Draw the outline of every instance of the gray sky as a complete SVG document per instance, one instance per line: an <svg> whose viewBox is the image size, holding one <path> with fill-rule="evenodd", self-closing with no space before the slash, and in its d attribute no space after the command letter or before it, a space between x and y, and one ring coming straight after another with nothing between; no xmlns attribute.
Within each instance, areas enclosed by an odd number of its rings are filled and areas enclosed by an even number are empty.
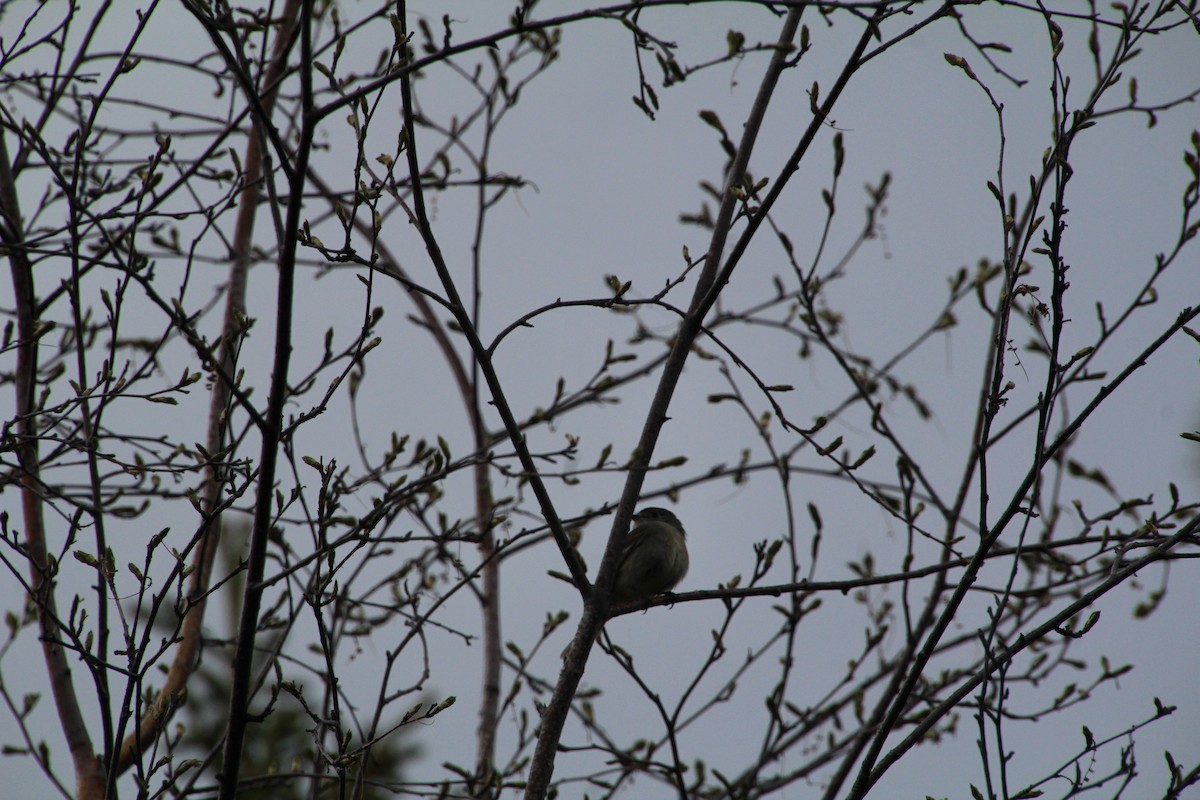
<svg viewBox="0 0 1200 800"><path fill-rule="evenodd" d="M892 188L878 238L864 244L828 291L831 305L847 315L839 343L884 362L935 318L954 270L1000 259L1003 241L988 181L997 179L997 118L985 94L942 55L962 54L1004 105L1006 189L1025 199L1050 131L1046 25L1033 13L994 6L962 10L974 36L1014 47L998 63L1029 83L1019 90L990 70L946 20L869 63L854 79L774 213L806 262L821 232L833 137L840 130L847 154L826 264L834 263L863 225L864 186L891 172ZM520 314L558 299L602 296L607 273L633 282L632 296L649 296L682 270L681 248L701 254L706 232L677 222L706 200L697 182L719 183L724 157L698 110L715 109L735 140L766 61L761 54L720 66L659 92L661 107L653 123L629 101L638 86L629 34L615 21L566 28L561 61L528 87L495 140L492 168L533 182L489 215L486 235L484 340ZM1179 159L1198 117L1187 105L1147 130L1145 115L1108 119L1081 139L1071 158L1076 174L1068 201L1070 275L1068 353L1095 337L1097 301L1114 311L1153 270L1154 255L1172 241L1186 175ZM1151 789L1164 785L1162 749L1193 758L1185 743L1200 741L1200 711L1188 690L1200 651L1186 562L1181 562L1164 607L1148 621L1132 623L1133 594L1124 589L1104 598L1100 626L1072 650L1078 658L1136 662L1135 671L1100 689L1091 703L1039 724L1012 725L1014 784L1039 778L1082 746L1081 724L1103 738L1150 714L1154 695L1180 711L1137 735L1139 763ZM1183 339L1167 347L1090 422L1071 454L1102 469L1121 495L1164 497L1172 480L1187 499L1197 495L1195 446L1177 434L1197 428L1195 343ZM377 278L373 303L386 307L381 354L367 368L361 425L380 434L379 454L390 430L447 438L455 454L467 452L470 435L446 370L427 336L405 320L412 307L399 287ZM970 300L959 308L959 327L928 342L898 370L932 404L936 417L924 424L894 401L902 437L942 491L951 491L967 453L989 324ZM593 309L567 309L546 314L503 344L496 362L518 417L550 401L559 375L575 385L594 370L610 336L625 350L632 319ZM753 567L752 543L783 532L780 485L765 476L742 486L719 482L685 494L677 510L689 533L693 569L679 590L710 588ZM646 480L649 492L736 459L743 447L764 454L749 422L729 404L711 405L706 395L727 389L713 363L693 359L684 374L657 456L688 455L688 467ZM818 580L850 578L846 563L872 551L882 572L899 568L905 532L845 482L808 474L790 486L796 508L818 502L826 527ZM667 702L679 697L681 681L709 648L721 605L690 603L616 620L608 628ZM409 736L425 749L406 776L440 780L446 759L468 766L473 758L480 648L433 636L429 700L456 694L459 704ZM808 88L817 80L824 95L860 26L841 22L830 30L812 13L813 51L783 79L751 163L755 176L774 176L809 117ZM806 425L845 398L850 388L825 357L799 361L795 339L744 327L721 333L763 380L797 387L777 398L794 421ZM578 613L578 597L544 573L563 566L549 542L509 564L503 597L504 637L528 648L548 612L566 607L573 617L536 662L550 679ZM862 644L862 610L855 598L832 595L802 629L799 682L790 701L804 707L830 691ZM741 679L736 697L682 736L685 757L733 774L759 746L763 696L775 675L760 667ZM643 13L641 23L678 43L681 63L720 55L728 28L740 29L750 42L774 38L777 19L733 3ZM981 784L975 725L963 712L959 741L911 753L886 776L878 796L967 795L967 783ZM299 284L296 372L306 372L329 325L346 342L362 319L363 285L347 270ZM621 405L585 410L531 437L535 448L561 446L568 434L582 437L578 466L590 465L607 442L620 462L634 445L653 384L644 381L623 394ZM1200 62L1194 33L1185 29L1150 42L1125 75L1137 74L1142 100L1165 100L1193 90ZM1097 368L1118 369L1199 296L1195 252L1185 254L1160 285L1158 305L1137 315ZM590 660L584 685L601 687L600 717L620 743L661 732L650 709L625 676L598 651ZM733 309L770 295L772 277L792 278L781 250L765 230L735 275L723 303ZM472 203L466 192L437 199L433 221L457 277L468 278ZM261 265L252 273L251 308L259 322L244 359L265 397L275 270ZM359 468L343 403L300 435L298 450ZM775 623L772 598L750 601L729 643L730 656L701 686L710 694ZM415 11L452 16L456 41L499 28L511 4L423 3ZM992 492L999 506L1027 468L1032 429L1026 428L993 457ZM150 46L205 50L199 29L180 8L157 8ZM555 489L561 515L617 500L622 476L610 475ZM437 68L417 85L423 109L434 118L453 112L469 94L460 80ZM413 229L397 214L384 233L416 281L434 281ZM1045 379L1042 359L1024 352L1009 368L1014 409L1035 397ZM1066 60L1077 72L1067 104L1076 107L1089 89L1085 26L1066 27ZM363 680L363 703L374 694L384 641L369 641L342 674L347 686ZM319 167L331 175L347 162L351 135L340 114L330 119ZM832 424L818 439L842 437L853 454L878 441L860 414ZM15 676L16 653L1 664L13 692L40 690L40 663ZM47 695L38 720L61 765L68 762ZM588 526L582 550L594 570L607 532L606 517ZM144 66L129 76L148 93L184 91ZM399 113L383 113L367 150L393 144ZM476 605L461 596L447 618L477 632ZM1071 485L1066 492L1097 512L1111 503L1095 488ZM887 450L864 469L870 478L894 480L894 454ZM674 317L658 309L638 313L646 328L665 336ZM31 793L45 784L24 760L7 767ZM981 597L964 608L959 633L985 624ZM391 30L379 24L378 42L345 55L369 65ZM114 47L126 38L132 16L110 19ZM669 797L665 788L641 781L628 796ZM14 581L0 578L7 608L21 601ZM1027 280L1048 292L1049 277L1043 260ZM817 469L829 466L808 448L795 466ZM585 763L562 757L555 775L583 772ZM1052 698L1069 679L1065 671L1037 693ZM197 80L195 102L225 107ZM779 797L816 797L818 789L796 784ZM511 746L512 717L502 720L501 759ZM470 489L459 480L457 509L469 514ZM691 280L666 299L686 307ZM0 717L0 742L13 741L12 722ZM985 573L984 584L1001 582L1007 563ZM896 589L876 589L871 598L897 600ZM1162 579L1157 568L1140 577L1151 588ZM1018 347L1029 338L1028 328L1013 328ZM580 730L568 728L566 742L581 744ZM1077 411L1091 394L1081 391L1070 407ZM272 237L264 214L259 238Z"/></svg>

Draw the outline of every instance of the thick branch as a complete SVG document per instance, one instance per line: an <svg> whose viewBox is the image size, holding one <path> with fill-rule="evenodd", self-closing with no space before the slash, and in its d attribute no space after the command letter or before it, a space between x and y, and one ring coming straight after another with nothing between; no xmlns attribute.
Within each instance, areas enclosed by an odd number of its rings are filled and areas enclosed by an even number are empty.
<svg viewBox="0 0 1200 800"><path fill-rule="evenodd" d="M54 588L57 565L51 563L46 542L46 531L41 499L40 465L36 413L37 354L39 331L33 270L25 249L21 214L5 136L0 128L0 235L10 259L17 317L17 361L15 379L18 444L16 450L20 466L22 508L25 527L25 544L31 568L31 593L37 609L44 658L61 725L71 753L75 771L77 797L86 800L104 797L105 781L101 761L96 755L84 721L66 653L61 644Z"/></svg>
<svg viewBox="0 0 1200 800"><path fill-rule="evenodd" d="M288 372L292 347L292 320L296 258L306 175L314 128L312 105L311 1L299 9L303 114L293 168L279 257L279 280L277 292L275 353L262 447L254 523L250 544L244 594L232 670L229 711L222 768L219 778L219 797L223 800L236 798L242 748L248 719L249 690L262 596L267 546L274 510L276 473L282 426L283 409L288 393ZM260 127L270 127L265 118Z"/></svg>

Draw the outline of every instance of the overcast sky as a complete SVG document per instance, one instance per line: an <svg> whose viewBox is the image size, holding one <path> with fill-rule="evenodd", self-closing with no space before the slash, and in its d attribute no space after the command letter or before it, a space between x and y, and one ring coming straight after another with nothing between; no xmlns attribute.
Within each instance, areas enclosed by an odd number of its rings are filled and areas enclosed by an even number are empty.
<svg viewBox="0 0 1200 800"><path fill-rule="evenodd" d="M1020 90L988 68L948 20L929 28L867 65L853 80L774 214L806 261L820 236L834 134L841 132L847 154L828 251L842 254L862 227L867 185L891 173L891 192L878 237L864 244L829 291L830 304L846 316L840 342L883 363L934 320L955 270L1000 258L1004 241L987 181L996 181L999 146L996 113L983 91L944 59L947 52L963 55L1004 106L1006 186L1024 199L1050 139L1049 63L1046 26L1036 13L991 4L962 11L977 40L1006 42L1014 52L995 56L1004 69L1029 82ZM682 270L681 248L704 252L706 232L678 221L708 201L698 183L719 183L724 160L716 133L697 113L714 109L736 140L767 60L762 53L721 65L659 92L660 108L653 122L630 102L638 87L630 34L613 20L565 28L560 62L526 88L493 144L492 169L530 180L487 218L483 327L485 342L518 315L559 299L603 296L605 274L633 281L632 297L650 296ZM1081 139L1071 158L1076 173L1069 198L1070 316L1066 353L1089 343L1097 330L1095 303L1126 303L1178 229L1187 138L1200 122L1194 105L1184 105L1149 128L1144 114L1106 120ZM1163 748L1193 759L1200 717L1192 686L1200 652L1191 574L1183 562L1162 611L1145 622L1130 621L1137 595L1123 590L1103 599L1101 628L1076 646L1080 658L1136 662L1137 668L1076 713L1018 729L1017 784L1038 778L1082 746L1081 724L1103 737L1149 715L1155 695L1180 711L1138 735L1138 757L1151 789L1163 786ZM1184 340L1168 346L1104 408L1077 443L1073 456L1101 467L1121 495L1164 497L1172 480L1194 500L1198 459L1180 432L1199 428L1195 342ZM359 424L380 433L379 456L389 431L447 438L455 454L467 452L471 438L448 373L427 336L407 321L412 305L400 287L377 279L374 303L386 307L381 355L368 366ZM928 424L896 406L907 442L938 486L952 487L968 451L989 323L969 301L956 328L927 342L900 370L936 413ZM625 348L634 320L595 309L567 309L543 316L502 344L496 363L519 418L550 402L559 376L576 385L595 369L609 337ZM709 588L753 567L752 544L783 532L779 484L763 478L738 487L727 481L685 493L676 509L689 534L693 567L680 591ZM761 447L748 420L706 397L727 387L713 363L692 360L680 385L657 457L688 456L688 469L647 479L649 493ZM899 568L904 531L849 484L812 474L792 483L793 503L818 502L827 528L819 580L850 578L846 563L872 551L884 571ZM678 697L680 676L707 651L721 606L691 603L616 620L609 629L665 699ZM481 649L434 636L430 700L456 694L457 706L409 736L424 748L408 778L442 779L442 762L472 763ZM815 80L826 91L861 27L841 17L832 29L810 14L814 50L786 76L774 99L750 169L773 179L810 116L807 92ZM794 421L806 425L849 395L845 381L823 359L798 360L796 339L738 328L727 341L766 381L798 388L778 398ZM503 595L504 638L529 647L548 612L566 607L573 619L538 658L549 678L579 612L577 595L544 573L564 567L550 543L512 560ZM780 20L745 5L716 3L644 13L640 22L676 43L681 64L721 55L729 28L741 30L749 42L774 40ZM831 689L862 644L862 609L854 598L831 595L804 629L797 705L814 702ZM760 744L752 733L764 719L761 698L773 675L747 674L734 701L682 737L686 757L734 771ZM327 326L348 339L360 325L364 292L353 270L340 270L299 284L296 372L314 364ZM910 754L888 774L878 796L967 795L967 782L980 783L974 724L963 715L959 742ZM633 448L654 383L645 380L623 393L621 405L586 410L531 437L535 450L581 436L579 465L591 464L610 441L618 462ZM1186 28L1148 42L1133 67L1142 101L1163 101L1194 91L1200 72L1196 33ZM1139 315L1100 366L1118 369L1200 295L1193 251L1162 280L1157 308ZM598 652L590 661L584 685L603 687L601 718L620 742L658 733L653 716L620 670ZM735 309L772 295L772 278L791 271L773 237L763 234L735 275L722 304ZM468 280L473 206L465 193L437 199L433 222L458 279ZM265 264L252 272L250 308L259 321L244 358L265 397L276 270ZM203 34L178 4L164 4L139 46L191 56L208 50ZM344 404L301 432L297 450L360 466ZM502 27L512 4L411 3L412 12L452 17L456 42ZM471 97L459 76L434 68L416 85L426 115L446 118ZM564 517L616 500L623 480L617 475L554 489ZM316 167L345 187L351 134L338 113L329 119ZM199 80L185 89L145 65L129 75L131 90L165 98L188 90L220 116L226 109ZM413 230L396 214L383 234L416 281L434 281ZM12 692L44 691L41 668L28 639L1 664ZM1065 61L1077 74L1068 103L1074 107L1091 88L1085 25L1066 26ZM776 624L770 598L753 601L729 647L736 654ZM1030 433L996 455L993 486L1011 489L1027 467ZM1013 407L1036 396L1044 378L1041 359L1017 353ZM342 678L362 679L371 698L386 643L367 641ZM853 453L877 442L864 419L851 416L829 428ZM343 57L369 65L390 40L391 28L380 23ZM63 769L69 761L46 696L38 723ZM582 550L593 570L601 555L608 519L587 527ZM26 759L5 765L31 797L46 787ZM110 14L105 31L115 49L127 40L134 16ZM637 314L649 331L668 336L675 317L658 308ZM477 606L464 596L447 617L477 633ZM982 625L983 599L964 609L962 632ZM894 480L894 455L878 458L870 477ZM379 126L370 145L394 139L398 112ZM16 582L0 576L6 608L22 602ZM665 788L642 782L628 796L669 797ZM1090 509L1104 506L1103 492L1076 486ZM28 13L28 0L6 8L5 28ZM807 449L796 467L818 470L829 465ZM1035 264L1028 283L1049 287L1045 263ZM13 722L0 716L0 742L14 742ZM498 753L511 748L511 720L505 719ZM812 797L818 790L795 785L780 797ZM686 307L690 280L666 299ZM31 206L42 191L32 179L22 187ZM450 504L469 515L470 493L461 481L462 500ZM539 13L564 13L578 4L556 2ZM5 492L0 503L15 515L17 495ZM583 768L560 758L558 776ZM14 116L37 114L27 97ZM268 243L272 232L264 214L259 236ZM1023 327L1013 334L1018 348L1030 335ZM1051 698L1069 677L1040 691ZM7 281L0 302L12 307Z"/></svg>

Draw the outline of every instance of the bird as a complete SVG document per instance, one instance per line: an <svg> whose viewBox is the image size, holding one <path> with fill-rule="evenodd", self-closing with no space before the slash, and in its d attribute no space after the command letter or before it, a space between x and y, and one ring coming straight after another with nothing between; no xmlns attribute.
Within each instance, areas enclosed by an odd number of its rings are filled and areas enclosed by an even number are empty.
<svg viewBox="0 0 1200 800"><path fill-rule="evenodd" d="M633 518L634 525L626 536L612 589L611 601L614 608L647 599L655 595L671 591L685 576L689 567L689 558L683 525L673 512L659 507L647 507L637 512Z"/></svg>
<svg viewBox="0 0 1200 800"><path fill-rule="evenodd" d="M686 535L681 522L671 511L657 507L646 507L633 516L633 526L625 538L611 593L611 605L615 608L646 599L671 590L685 577L689 567L689 558L686 543ZM562 651L561 658L566 662L571 651L574 640ZM596 641L600 641L603 630L596 633Z"/></svg>

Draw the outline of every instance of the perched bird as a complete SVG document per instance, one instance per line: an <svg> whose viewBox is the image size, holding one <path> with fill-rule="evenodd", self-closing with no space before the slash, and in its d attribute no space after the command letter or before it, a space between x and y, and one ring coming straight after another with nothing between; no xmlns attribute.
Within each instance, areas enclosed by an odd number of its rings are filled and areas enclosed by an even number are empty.
<svg viewBox="0 0 1200 800"><path fill-rule="evenodd" d="M613 608L649 598L672 589L683 579L689 569L689 559L683 526L673 512L657 507L648 507L633 516L633 526L624 540L622 553L614 581L611 598ZM561 658L567 660L574 640L562 651ZM602 631L596 634L596 641L600 640Z"/></svg>
<svg viewBox="0 0 1200 800"><path fill-rule="evenodd" d="M626 536L612 591L612 606L616 607L646 599L654 595L670 591L683 579L690 567L684 527L671 511L656 507L647 507L635 514L633 518L634 525Z"/></svg>

